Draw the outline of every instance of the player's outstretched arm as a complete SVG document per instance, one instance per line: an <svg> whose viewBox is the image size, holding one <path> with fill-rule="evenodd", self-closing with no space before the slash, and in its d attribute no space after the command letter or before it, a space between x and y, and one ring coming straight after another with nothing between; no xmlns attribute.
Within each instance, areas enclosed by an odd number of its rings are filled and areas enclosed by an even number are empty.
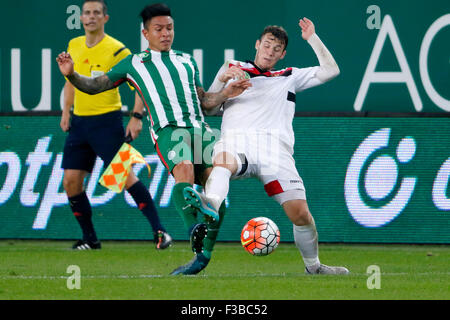
<svg viewBox="0 0 450 320"><path fill-rule="evenodd" d="M95 78L86 77L74 72L75 73L66 77L75 87L81 91L91 95L93 95L115 88L114 83L105 75L100 76Z"/></svg>
<svg viewBox="0 0 450 320"><path fill-rule="evenodd" d="M241 79L231 83L220 91L218 92L205 92L203 88L197 88L197 92L201 103L202 108L206 110L210 110L220 105L225 102L228 98L232 98L237 96L244 92L247 89L252 86L249 79Z"/></svg>
<svg viewBox="0 0 450 320"><path fill-rule="evenodd" d="M320 67L317 73L316 72L316 77L323 82L326 82L334 78L339 75L340 71L338 65L329 51L320 39L315 32L315 27L312 21L307 18L304 18L299 20L299 25L302 31L302 38L308 42L311 46L315 53L319 61Z"/></svg>
<svg viewBox="0 0 450 320"><path fill-rule="evenodd" d="M229 61L227 61L219 70L215 77L215 78L208 90L207 93L216 93L222 91L225 87L228 81L234 79L243 79L247 77L244 72L239 68L240 64L238 61L236 65L229 67ZM220 109L223 102L214 107L208 108L203 108L205 115L215 115ZM204 94L202 91L202 95Z"/></svg>
<svg viewBox="0 0 450 320"><path fill-rule="evenodd" d="M91 95L100 93L111 89L115 87L113 82L105 75L94 78L86 77L81 75L74 71L74 63L69 53L63 52L56 58L59 68L61 72L75 87L81 91Z"/></svg>
<svg viewBox="0 0 450 320"><path fill-rule="evenodd" d="M228 66L229 62L227 61L219 70L215 77L213 82L207 92L218 92L222 90L225 86L228 81L232 79L236 79L237 80L246 78L245 72L239 68L241 63L237 62L237 64L230 67Z"/></svg>

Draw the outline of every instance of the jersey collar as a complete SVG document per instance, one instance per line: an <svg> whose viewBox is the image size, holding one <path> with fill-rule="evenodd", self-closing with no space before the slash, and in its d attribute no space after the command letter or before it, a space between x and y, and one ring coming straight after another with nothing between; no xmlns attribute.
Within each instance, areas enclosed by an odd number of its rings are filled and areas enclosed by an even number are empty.
<svg viewBox="0 0 450 320"><path fill-rule="evenodd" d="M249 74L251 78L260 76L267 77L288 76L292 74L292 68L288 68L280 71L276 71L264 70L258 67L253 61L248 60L245 62L250 64L254 67L252 68L245 68L241 67L241 69L245 71Z"/></svg>
<svg viewBox="0 0 450 320"><path fill-rule="evenodd" d="M172 49L171 50L166 52L166 51L163 52L151 50L152 49L148 48L142 53L147 53L147 55L143 55L145 56L141 57L143 63L152 59L152 55L153 57L158 56L162 57L164 56L168 56L174 53Z"/></svg>
<svg viewBox="0 0 450 320"><path fill-rule="evenodd" d="M253 65L253 66L259 74L262 74L270 72L270 70L264 70L258 67L253 61L249 60L247 60L246 63L248 63L252 65Z"/></svg>

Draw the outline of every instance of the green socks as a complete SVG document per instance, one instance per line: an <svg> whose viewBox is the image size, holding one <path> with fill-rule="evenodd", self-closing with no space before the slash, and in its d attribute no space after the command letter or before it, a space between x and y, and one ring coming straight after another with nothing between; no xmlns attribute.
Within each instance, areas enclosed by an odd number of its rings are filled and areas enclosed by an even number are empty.
<svg viewBox="0 0 450 320"><path fill-rule="evenodd" d="M181 216L185 225L186 229L189 230L193 227L193 225L197 224L196 210L186 203L183 194L183 189L188 186L192 187L191 183L177 183L174 187L172 192L172 196L174 201L175 207L177 211Z"/></svg>
<svg viewBox="0 0 450 320"><path fill-rule="evenodd" d="M204 239L203 244L203 253L206 257L210 259L214 246L216 242L220 227L224 218L226 209L225 202L226 201L223 201L220 207L218 212L220 220L217 222L211 223L207 223L208 229L207 237Z"/></svg>
<svg viewBox="0 0 450 320"><path fill-rule="evenodd" d="M172 196L177 211L181 216L187 230L191 230L194 225L198 223L197 220L197 210L188 205L185 200L183 194L183 189L188 186L192 187L192 185L188 183L176 183L173 189ZM215 245L221 224L225 215L226 208L224 200L220 207L218 212L220 220L213 223L208 223L204 220L204 216L202 222L207 224L208 229L207 237L203 241L203 255L209 259L211 258L211 254Z"/></svg>

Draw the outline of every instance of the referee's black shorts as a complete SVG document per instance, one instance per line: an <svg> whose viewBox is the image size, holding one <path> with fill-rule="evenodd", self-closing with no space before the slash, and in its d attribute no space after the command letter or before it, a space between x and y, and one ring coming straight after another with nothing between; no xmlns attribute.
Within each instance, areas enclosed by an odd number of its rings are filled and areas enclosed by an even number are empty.
<svg viewBox="0 0 450 320"><path fill-rule="evenodd" d="M107 167L125 141L125 131L123 126L122 111L115 111L104 114L92 116L79 116L73 115L69 132L65 142L62 164L62 169L70 169L83 170L91 173L95 163L97 155L104 161L104 167Z"/></svg>

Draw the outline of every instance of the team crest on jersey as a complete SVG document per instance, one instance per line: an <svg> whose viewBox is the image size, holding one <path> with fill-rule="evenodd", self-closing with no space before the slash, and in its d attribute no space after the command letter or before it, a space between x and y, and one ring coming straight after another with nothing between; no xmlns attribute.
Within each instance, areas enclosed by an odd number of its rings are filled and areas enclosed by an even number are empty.
<svg viewBox="0 0 450 320"><path fill-rule="evenodd" d="M188 63L190 62L189 59L181 55L177 55L176 58L179 62L184 63Z"/></svg>
<svg viewBox="0 0 450 320"><path fill-rule="evenodd" d="M149 57L149 53L145 52L143 52L136 55L138 56L138 57L142 59L144 59L148 57Z"/></svg>

